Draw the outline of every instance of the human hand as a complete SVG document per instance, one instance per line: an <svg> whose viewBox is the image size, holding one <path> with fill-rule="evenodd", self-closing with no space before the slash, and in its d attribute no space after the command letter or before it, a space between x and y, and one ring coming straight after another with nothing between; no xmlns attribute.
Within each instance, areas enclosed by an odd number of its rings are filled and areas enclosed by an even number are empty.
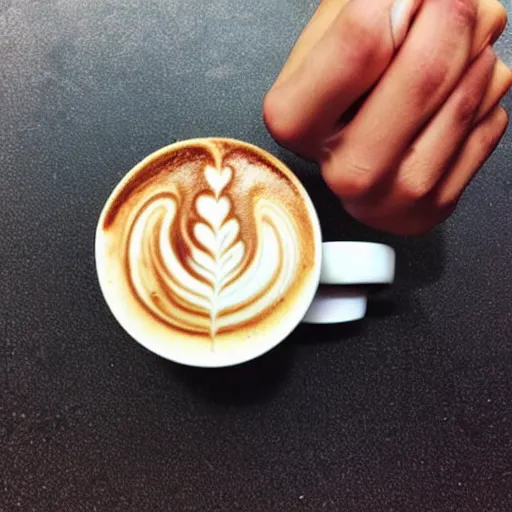
<svg viewBox="0 0 512 512"><path fill-rule="evenodd" d="M302 156L319 161L325 181L341 199L347 211L357 219L375 228L403 235L419 234L429 230L451 214L466 187L492 152L504 133L508 123L507 112L497 105L512 85L512 73L495 55L490 46L501 34L506 24L506 12L497 0L404 0L393 9L393 0L324 0L299 39L280 75L266 97L263 108L265 121L270 132L280 144Z"/></svg>

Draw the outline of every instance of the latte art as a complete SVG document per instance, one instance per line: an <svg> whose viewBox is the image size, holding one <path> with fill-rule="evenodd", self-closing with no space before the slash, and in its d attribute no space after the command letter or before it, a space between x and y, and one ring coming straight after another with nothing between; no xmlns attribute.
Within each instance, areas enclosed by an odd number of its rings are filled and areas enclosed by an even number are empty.
<svg viewBox="0 0 512 512"><path fill-rule="evenodd" d="M166 148L142 162L122 181L110 198L100 220L97 248L103 262L99 274L107 300L115 295L110 305L117 317L130 317L122 324L133 323L132 334L150 331L163 341L180 339L190 343L206 343L211 351L240 339L256 338L282 328L279 324L306 307L315 291L312 286L318 278L319 236L311 220L312 207L295 177L279 162L257 148L229 139L198 139Z"/></svg>
<svg viewBox="0 0 512 512"><path fill-rule="evenodd" d="M189 222L183 217L188 215L180 207L183 202L180 197L169 194L162 194L148 200L137 214L126 250L126 258L129 262L128 276L142 305L162 321L179 330L196 334L208 334L213 341L216 335L252 322L267 311L288 289L299 267L298 229L289 212L262 197L255 197L253 205L254 224L256 229L253 251L249 253L248 246L241 238L240 222L233 213L231 200L223 193L232 178L233 171L229 166L222 169L206 166L203 172L209 188L197 196L194 203L196 220Z"/></svg>

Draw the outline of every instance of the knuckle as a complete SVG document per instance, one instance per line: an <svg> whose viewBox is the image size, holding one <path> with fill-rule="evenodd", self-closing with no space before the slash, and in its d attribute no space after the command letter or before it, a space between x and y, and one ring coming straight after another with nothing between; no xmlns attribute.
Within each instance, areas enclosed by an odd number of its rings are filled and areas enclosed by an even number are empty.
<svg viewBox="0 0 512 512"><path fill-rule="evenodd" d="M355 42L353 46L345 49L346 57L346 61L349 62L353 72L357 72L361 70L368 69L368 66L380 59L376 55L377 51L375 46L370 45L368 40L361 39L360 41ZM359 35L355 38L359 40Z"/></svg>
<svg viewBox="0 0 512 512"><path fill-rule="evenodd" d="M400 197L408 203L414 203L420 201L431 193L433 186L428 180L422 179L417 173L413 176L406 176L397 183Z"/></svg>
<svg viewBox="0 0 512 512"><path fill-rule="evenodd" d="M451 4L451 12L456 22L460 25L464 27L472 28L476 25L477 21L478 13L477 6L475 0L452 0Z"/></svg>
<svg viewBox="0 0 512 512"><path fill-rule="evenodd" d="M466 90L459 93L455 100L455 119L457 123L466 126L472 122L476 114L481 101L481 94L475 90Z"/></svg>
<svg viewBox="0 0 512 512"><path fill-rule="evenodd" d="M429 101L433 96L437 96L438 92L446 82L450 69L449 63L445 57L427 55L423 61L425 64L419 72L417 88L417 95L424 101Z"/></svg>
<svg viewBox="0 0 512 512"><path fill-rule="evenodd" d="M270 90L266 95L263 102L263 116L264 122L269 132L277 142L285 146L291 145L299 139L301 135L300 124L295 121L293 114L293 109L287 100L285 95L278 90Z"/></svg>
<svg viewBox="0 0 512 512"><path fill-rule="evenodd" d="M380 20L370 16L365 12L361 10L361 6L356 2L345 11L344 18L344 24L340 25L337 34L339 41L339 45L343 47L345 52L347 52L351 67L355 69L365 69L378 66L383 62L387 62L392 57L393 49L389 43L384 37L385 32L381 29Z"/></svg>
<svg viewBox="0 0 512 512"><path fill-rule="evenodd" d="M378 40L378 33L375 32L371 19L366 16L357 9L353 7L345 10L344 17L344 22L343 27L348 27L350 31L350 38L356 38L356 42L362 43L366 48L372 48L374 43ZM342 33L340 29L339 36L346 40L347 34Z"/></svg>
<svg viewBox="0 0 512 512"><path fill-rule="evenodd" d="M374 169L364 164L351 162L350 164L338 158L324 164L322 168L324 178L329 187L340 197L344 199L360 199L365 197L373 188L375 184L375 174Z"/></svg>

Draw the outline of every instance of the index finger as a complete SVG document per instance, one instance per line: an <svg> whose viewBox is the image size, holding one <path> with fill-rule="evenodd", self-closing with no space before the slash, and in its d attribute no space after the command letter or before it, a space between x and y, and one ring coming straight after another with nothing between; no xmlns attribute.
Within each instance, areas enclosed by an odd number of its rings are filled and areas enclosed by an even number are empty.
<svg viewBox="0 0 512 512"><path fill-rule="evenodd" d="M264 116L269 130L278 141L303 153L318 146L318 142L329 136L336 129L343 114L376 83L391 61L395 50L395 43L390 22L393 0L354 0L343 8L334 21L314 47L305 57L301 65L286 78L281 78L266 96L264 104ZM422 0L400 0L410 6L403 14L403 20L400 26L406 25L413 15L414 7Z"/></svg>

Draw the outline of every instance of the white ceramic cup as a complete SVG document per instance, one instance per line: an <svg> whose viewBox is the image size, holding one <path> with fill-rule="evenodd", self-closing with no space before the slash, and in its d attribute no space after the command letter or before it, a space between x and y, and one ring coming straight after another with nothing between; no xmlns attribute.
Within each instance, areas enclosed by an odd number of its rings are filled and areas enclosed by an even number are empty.
<svg viewBox="0 0 512 512"><path fill-rule="evenodd" d="M284 164L262 150L246 143L224 139L198 139L172 145L153 153L132 169L119 184L108 199L101 215L96 233L95 248L96 263L100 286L106 301L117 321L134 339L149 350L164 358L185 365L200 367L226 367L246 362L262 355L281 343L297 326L301 321L320 324L349 322L363 318L367 309L367 285L385 285L393 282L395 270L395 254L393 249L383 244L363 242L322 242L321 229L317 214L309 195L299 181ZM226 143L233 144L256 151L284 173L303 198L304 207L311 222L312 232L311 242L315 255L313 267L300 277L306 283L287 309L283 318L253 329L246 327L239 332L230 330L230 343L217 343L214 349L198 337L182 335L173 336L167 327L143 312L137 312L130 303L126 288L119 285L118 280L122 279L122 272L117 271L111 260L116 257L117 246L111 242L105 228L105 221L113 202L119 202L120 191L140 172L163 156L178 150L183 146L197 145L200 149L215 151L215 147ZM274 260L270 259L264 265L272 265ZM231 197L231 201L236 201L236 197Z"/></svg>

